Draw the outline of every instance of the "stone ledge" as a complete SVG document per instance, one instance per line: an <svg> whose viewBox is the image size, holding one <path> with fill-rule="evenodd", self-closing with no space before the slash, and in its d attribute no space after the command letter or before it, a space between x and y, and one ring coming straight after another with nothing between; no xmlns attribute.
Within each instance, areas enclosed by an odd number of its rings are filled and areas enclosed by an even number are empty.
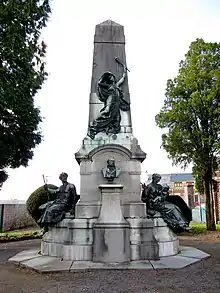
<svg viewBox="0 0 220 293"><path fill-rule="evenodd" d="M120 270L139 269L155 270L162 269L180 269L188 266L210 257L210 255L204 252L193 247L185 247L185 246L181 248L181 252L177 255L169 257L161 257L160 260L155 261L151 260L136 261L132 261L128 263L97 263L89 261L64 261L61 259L55 257L43 256L39 254L39 250L24 250L8 260L8 261L24 267L30 268L40 273L61 272L67 271L72 272L99 269Z"/></svg>

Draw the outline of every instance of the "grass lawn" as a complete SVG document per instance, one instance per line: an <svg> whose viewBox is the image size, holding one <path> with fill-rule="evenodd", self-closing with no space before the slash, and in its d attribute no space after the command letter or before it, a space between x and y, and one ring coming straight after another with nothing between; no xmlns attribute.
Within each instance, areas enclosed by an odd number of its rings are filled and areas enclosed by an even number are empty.
<svg viewBox="0 0 220 293"><path fill-rule="evenodd" d="M217 224L216 227L216 231L207 231L206 228L206 224L204 223L200 223L192 222L190 225L193 231L192 233L188 233L186 232L178 234L178 235L180 238L181 239L188 239L194 240L211 242L220 243L220 224Z"/></svg>
<svg viewBox="0 0 220 293"><path fill-rule="evenodd" d="M205 223L201 223L191 222L190 227L192 228L193 232L193 234L197 234L206 233L209 231L206 231L206 225ZM220 224L217 224L216 227L216 231L220 231Z"/></svg>
<svg viewBox="0 0 220 293"><path fill-rule="evenodd" d="M39 238L38 235L39 229L34 229L30 230L23 230L9 231L0 233L0 243L3 242L17 241L21 240L34 239Z"/></svg>

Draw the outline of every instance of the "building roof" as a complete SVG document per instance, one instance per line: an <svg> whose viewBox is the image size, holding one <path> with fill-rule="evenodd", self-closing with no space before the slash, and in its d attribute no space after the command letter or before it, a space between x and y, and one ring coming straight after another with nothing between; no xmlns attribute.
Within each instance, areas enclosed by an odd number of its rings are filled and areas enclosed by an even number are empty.
<svg viewBox="0 0 220 293"><path fill-rule="evenodd" d="M162 180L169 178L170 182L180 182L185 181L190 182L194 182L194 178L192 173L172 173L168 174L160 174L162 178ZM152 174L148 174L148 179L151 180Z"/></svg>
<svg viewBox="0 0 220 293"><path fill-rule="evenodd" d="M186 181L190 181L188 182L194 181L194 178L192 173L171 173L171 182L177 182Z"/></svg>

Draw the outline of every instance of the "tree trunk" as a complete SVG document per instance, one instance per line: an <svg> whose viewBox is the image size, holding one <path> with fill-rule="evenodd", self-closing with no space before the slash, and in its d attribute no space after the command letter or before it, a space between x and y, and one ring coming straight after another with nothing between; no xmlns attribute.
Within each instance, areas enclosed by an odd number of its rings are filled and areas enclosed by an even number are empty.
<svg viewBox="0 0 220 293"><path fill-rule="evenodd" d="M214 205L212 187L212 172L211 167L206 173L204 177L204 188L206 200L206 224L207 230L211 231L215 231L216 229L214 213Z"/></svg>

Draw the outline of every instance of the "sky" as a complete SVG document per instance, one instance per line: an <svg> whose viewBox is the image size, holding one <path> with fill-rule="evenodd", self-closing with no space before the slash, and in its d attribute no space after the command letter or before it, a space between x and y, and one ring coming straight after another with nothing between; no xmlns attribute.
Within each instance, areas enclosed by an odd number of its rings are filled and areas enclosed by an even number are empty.
<svg viewBox="0 0 220 293"><path fill-rule="evenodd" d="M162 131L155 125L155 116L163 105L166 83L169 78L173 78L178 74L179 63L188 51L190 43L198 38L202 38L208 42L219 42L220 14L220 0L138 0L134 1L118 0L105 1L93 0L82 0L78 1L68 0L52 0L52 14L47 27L42 33L42 37L47 44L47 55L46 60L49 77L36 97L35 103L41 110L41 115L45 118L40 126L44 137L43 141L34 151L34 157L27 168L21 167L14 170L8 170L10 178L4 183L1 193L1 199L14 199L25 200L37 188L43 184L43 174L47 177L48 183L60 185L59 174L64 171L69 174L69 182L74 183L80 193L80 183L79 166L75 159L74 154L78 151L87 132L93 51L93 41L95 30L95 25L110 19L124 26L126 41L126 53L127 65L130 70L129 77L129 88L131 99L131 110L133 129L134 134L137 138L141 147L147 154L147 158L142 164L142 180L145 180L145 173L168 173L191 172L190 165L185 171L179 166L172 166L172 161L167 158L167 154L161 147L161 137Z"/></svg>

